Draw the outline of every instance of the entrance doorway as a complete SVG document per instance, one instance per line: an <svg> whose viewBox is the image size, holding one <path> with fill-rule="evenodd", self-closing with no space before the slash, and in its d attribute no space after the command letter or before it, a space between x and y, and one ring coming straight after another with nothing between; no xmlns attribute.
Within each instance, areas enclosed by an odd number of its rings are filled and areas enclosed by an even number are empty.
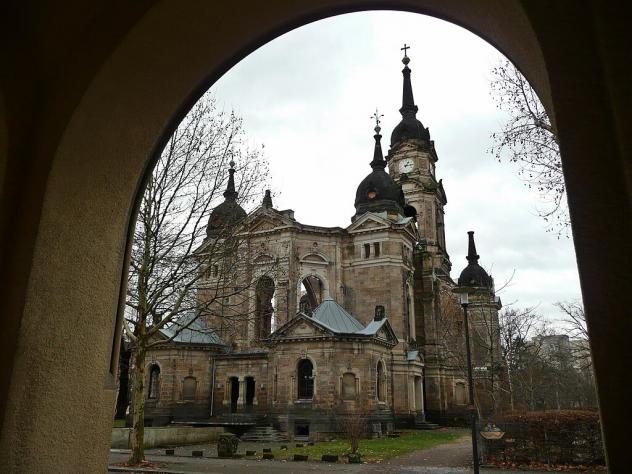
<svg viewBox="0 0 632 474"><path fill-rule="evenodd" d="M253 404L255 396L255 381L253 377L246 377L245 381L246 381L245 405L245 409L246 413L252 413L253 409Z"/></svg>
<svg viewBox="0 0 632 474"><path fill-rule="evenodd" d="M230 377L230 413L237 413L237 403L239 396L239 381L237 377Z"/></svg>

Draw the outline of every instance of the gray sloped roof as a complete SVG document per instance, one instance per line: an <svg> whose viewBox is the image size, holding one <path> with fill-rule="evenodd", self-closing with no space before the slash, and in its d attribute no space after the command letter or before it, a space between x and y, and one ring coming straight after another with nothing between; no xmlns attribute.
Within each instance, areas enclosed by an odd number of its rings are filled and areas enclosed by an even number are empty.
<svg viewBox="0 0 632 474"><path fill-rule="evenodd" d="M329 329L337 333L357 333L365 327L356 319L346 311L331 298L326 298L313 312L311 318Z"/></svg>
<svg viewBox="0 0 632 474"><path fill-rule="evenodd" d="M212 345L225 345L222 339L210 328L206 325L202 319L198 318L191 322L196 315L189 313L182 316L172 324L159 331L167 338L172 338L175 343L199 344Z"/></svg>
<svg viewBox="0 0 632 474"><path fill-rule="evenodd" d="M367 326L357 332L358 334L371 335L375 335L384 324L386 323L387 319L385 318L379 321L372 320Z"/></svg>

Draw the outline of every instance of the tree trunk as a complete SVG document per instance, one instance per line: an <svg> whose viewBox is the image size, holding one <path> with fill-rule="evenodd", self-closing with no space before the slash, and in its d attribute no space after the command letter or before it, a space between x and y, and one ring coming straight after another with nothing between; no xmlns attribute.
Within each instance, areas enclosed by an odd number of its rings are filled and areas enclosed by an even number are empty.
<svg viewBox="0 0 632 474"><path fill-rule="evenodd" d="M144 421L145 399L144 387L145 379L145 360L146 350L141 340L139 338L134 351L134 371L133 392L132 396L133 402L133 419L132 442L132 452L128 464L135 465L141 463L144 459Z"/></svg>

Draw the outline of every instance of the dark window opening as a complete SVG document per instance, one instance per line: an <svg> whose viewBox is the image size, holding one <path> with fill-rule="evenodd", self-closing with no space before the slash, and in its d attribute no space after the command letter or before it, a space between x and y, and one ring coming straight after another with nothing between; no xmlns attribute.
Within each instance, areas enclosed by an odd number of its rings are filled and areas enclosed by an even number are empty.
<svg viewBox="0 0 632 474"><path fill-rule="evenodd" d="M239 381L237 377L230 377L230 413L237 413L237 404L239 396Z"/></svg>
<svg viewBox="0 0 632 474"><path fill-rule="evenodd" d="M318 277L312 275L303 279L301 283L301 291L299 299L299 310L305 314L310 315L316 307L322 303L324 294L324 286L322 282Z"/></svg>
<svg viewBox="0 0 632 474"><path fill-rule="evenodd" d="M253 377L246 377L245 381L246 383L246 389L245 404L246 412L252 412L253 404L255 396L255 381Z"/></svg>
<svg viewBox="0 0 632 474"><path fill-rule="evenodd" d="M308 437L309 437L309 425L311 425L307 422L295 422L295 436Z"/></svg>
<svg viewBox="0 0 632 474"><path fill-rule="evenodd" d="M380 243L374 243L374 255L375 257L379 257L380 255Z"/></svg>
<svg viewBox="0 0 632 474"><path fill-rule="evenodd" d="M273 329L274 310L273 305L273 299L275 288L274 282L270 277L264 276L257 281L256 292L255 324L256 338L259 339L265 339L270 335Z"/></svg>
<svg viewBox="0 0 632 474"><path fill-rule="evenodd" d="M159 395L160 368L156 365L152 365L150 372L149 384L148 399L158 399Z"/></svg>
<svg viewBox="0 0 632 474"><path fill-rule="evenodd" d="M298 365L298 399L312 399L313 397L314 386L313 373L313 366L310 360L306 359L301 359Z"/></svg>
<svg viewBox="0 0 632 474"><path fill-rule="evenodd" d="M364 257L365 259L370 257L370 244L364 244Z"/></svg>

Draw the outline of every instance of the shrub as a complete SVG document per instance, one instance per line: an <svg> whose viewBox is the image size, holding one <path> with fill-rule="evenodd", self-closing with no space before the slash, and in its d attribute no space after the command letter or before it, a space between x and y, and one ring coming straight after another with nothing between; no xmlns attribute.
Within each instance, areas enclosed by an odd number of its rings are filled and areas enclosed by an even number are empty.
<svg viewBox="0 0 632 474"><path fill-rule="evenodd" d="M562 465L585 464L592 465L605 463L598 413L590 411L565 410L563 411L533 412L505 415L494 420L495 424L505 433L501 440L482 440L485 458L489 462L507 462L523 464L533 463L556 464Z"/></svg>

